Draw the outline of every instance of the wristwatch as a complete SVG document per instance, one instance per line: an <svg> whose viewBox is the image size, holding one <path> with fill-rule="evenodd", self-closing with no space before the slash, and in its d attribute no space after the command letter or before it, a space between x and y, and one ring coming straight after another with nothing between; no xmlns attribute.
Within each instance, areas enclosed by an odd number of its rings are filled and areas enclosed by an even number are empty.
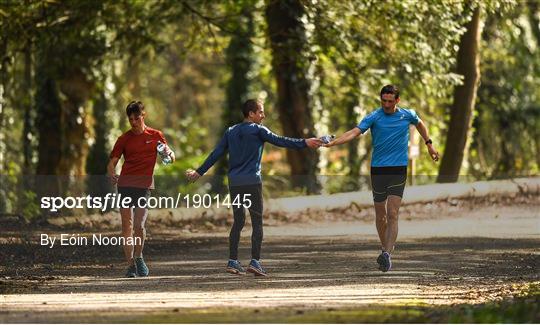
<svg viewBox="0 0 540 325"><path fill-rule="evenodd" d="M429 139L426 141L425 142L426 145L431 144L433 143L431 139Z"/></svg>

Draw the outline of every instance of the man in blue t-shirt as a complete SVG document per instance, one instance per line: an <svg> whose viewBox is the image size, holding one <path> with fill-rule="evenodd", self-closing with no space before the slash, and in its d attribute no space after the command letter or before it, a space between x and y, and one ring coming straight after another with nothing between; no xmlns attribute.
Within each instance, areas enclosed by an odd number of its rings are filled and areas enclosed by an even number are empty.
<svg viewBox="0 0 540 325"><path fill-rule="evenodd" d="M228 273L243 275L245 271L238 260L238 249L240 234L245 222L245 210L243 203L249 209L252 223L252 259L246 271L261 276L268 275L259 262L263 235L263 228L262 219L263 207L261 165L264 143L268 142L277 146L295 149L312 148L319 148L322 144L321 140L317 138L304 139L283 137L272 132L260 123L265 118L263 102L252 99L245 102L242 109L244 117L244 121L228 128L218 144L202 165L196 170L189 170L185 173L189 180L194 181L206 173L225 152L229 152L229 167L228 174L230 198L232 204L234 219L229 238L229 259L226 270ZM233 202L241 202L241 205Z"/></svg>
<svg viewBox="0 0 540 325"><path fill-rule="evenodd" d="M383 250L377 259L380 271L387 272L391 267L391 260L390 255L393 251L398 232L398 213L403 195L407 175L408 155L409 125L414 124L424 140L431 158L437 162L439 158L439 154L434 148L426 127L414 110L398 107L399 100L399 89L392 85L386 85L380 91L381 107L369 114L354 128L324 146L330 147L348 142L371 129L373 150L371 165L371 178L376 218L376 226Z"/></svg>

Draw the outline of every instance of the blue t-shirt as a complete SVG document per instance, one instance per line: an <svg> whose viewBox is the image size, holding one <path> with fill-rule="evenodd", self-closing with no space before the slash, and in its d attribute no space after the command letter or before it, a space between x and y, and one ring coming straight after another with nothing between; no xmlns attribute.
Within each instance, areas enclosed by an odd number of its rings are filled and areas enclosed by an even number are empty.
<svg viewBox="0 0 540 325"><path fill-rule="evenodd" d="M255 184L261 183L261 160L263 152L264 143L267 142L277 146L298 149L306 148L306 143L304 139L283 137L272 132L266 127L255 123L245 122L229 127L226 131L218 144L211 154L206 159L202 166L196 170L201 175L205 174L210 167L227 151L229 152L229 168L228 172L229 184L233 186Z"/></svg>
<svg viewBox="0 0 540 325"><path fill-rule="evenodd" d="M363 118L357 127L364 133L371 128L373 151L371 165L373 167L408 166L408 156L409 124L417 125L420 120L415 110L397 107L397 111L392 114L386 114L382 108L379 108Z"/></svg>

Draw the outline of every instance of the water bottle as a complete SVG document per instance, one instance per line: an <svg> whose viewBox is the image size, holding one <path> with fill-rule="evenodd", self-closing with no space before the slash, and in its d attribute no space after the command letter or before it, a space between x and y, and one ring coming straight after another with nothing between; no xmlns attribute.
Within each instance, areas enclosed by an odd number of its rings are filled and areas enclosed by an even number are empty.
<svg viewBox="0 0 540 325"><path fill-rule="evenodd" d="M328 144L330 142L335 139L335 135L324 135L319 138L324 144Z"/></svg>
<svg viewBox="0 0 540 325"><path fill-rule="evenodd" d="M166 165L171 163L172 161L172 160L169 153L167 151L166 145L163 143L159 141L158 142L157 147L157 151L163 164Z"/></svg>

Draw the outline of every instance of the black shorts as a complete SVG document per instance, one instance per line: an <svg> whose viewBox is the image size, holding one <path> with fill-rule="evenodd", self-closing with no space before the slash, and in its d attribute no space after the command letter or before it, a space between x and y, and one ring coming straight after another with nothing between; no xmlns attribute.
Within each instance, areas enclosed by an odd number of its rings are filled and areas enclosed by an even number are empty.
<svg viewBox="0 0 540 325"><path fill-rule="evenodd" d="M131 207L137 207L146 208L146 202L149 197L151 193L150 189L146 188L126 187L118 187L118 194L121 194L121 199L127 197L131 197ZM144 197L145 199L138 200Z"/></svg>
<svg viewBox="0 0 540 325"><path fill-rule="evenodd" d="M407 166L392 166L390 167L371 167L371 177L373 197L375 202L382 202L386 200L388 195L395 195L403 198L403 194L406 182L407 174Z"/></svg>

